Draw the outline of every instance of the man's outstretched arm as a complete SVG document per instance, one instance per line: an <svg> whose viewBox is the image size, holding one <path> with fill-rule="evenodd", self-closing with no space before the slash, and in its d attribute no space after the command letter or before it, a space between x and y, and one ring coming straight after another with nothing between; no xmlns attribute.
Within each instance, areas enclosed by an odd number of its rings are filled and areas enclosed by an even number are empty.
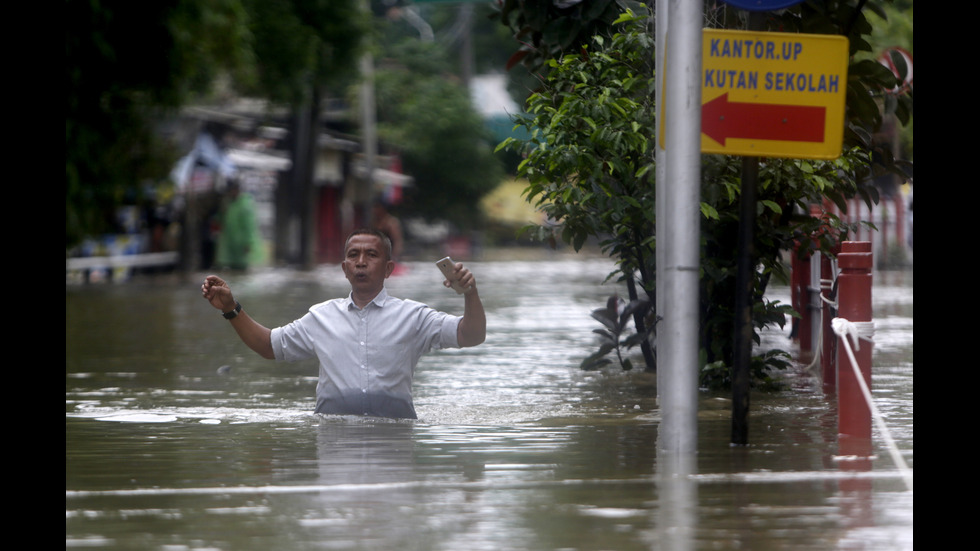
<svg viewBox="0 0 980 551"><path fill-rule="evenodd" d="M486 318L484 308L477 289L475 278L471 272L460 263L456 263L455 270L456 278L466 291L464 293L464 313L457 330L457 340L460 347L469 347L478 345L484 342L486 337ZM448 286L449 282L443 282Z"/></svg>
<svg viewBox="0 0 980 551"><path fill-rule="evenodd" d="M269 359L274 359L274 354L271 343L271 330L263 326L251 318L244 310L240 310L235 316L230 319L231 324L243 342L250 348L264 358ZM234 311L238 304L226 282L217 276L208 275L201 287L202 295L212 306L226 314Z"/></svg>

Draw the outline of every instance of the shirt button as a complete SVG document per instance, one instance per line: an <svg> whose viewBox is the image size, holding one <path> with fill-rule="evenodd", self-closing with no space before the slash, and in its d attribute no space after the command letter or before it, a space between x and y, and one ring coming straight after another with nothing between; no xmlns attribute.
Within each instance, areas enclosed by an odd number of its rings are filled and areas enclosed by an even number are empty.
<svg viewBox="0 0 980 551"><path fill-rule="evenodd" d="M366 393L366 389L362 389L362 393Z"/></svg>
<svg viewBox="0 0 980 551"><path fill-rule="evenodd" d="M365 344L365 342L364 341L360 341L359 345L360 344L362 346L366 345Z"/></svg>

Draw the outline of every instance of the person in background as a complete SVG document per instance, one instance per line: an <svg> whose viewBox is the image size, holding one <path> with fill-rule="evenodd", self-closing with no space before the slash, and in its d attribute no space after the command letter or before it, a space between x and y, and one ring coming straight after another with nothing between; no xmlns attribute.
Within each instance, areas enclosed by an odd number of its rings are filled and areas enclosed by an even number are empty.
<svg viewBox="0 0 980 551"><path fill-rule="evenodd" d="M373 205L373 224L375 228L384 234L390 239L392 246L392 259L397 263L401 256L404 248L404 237L399 219L390 213L387 209L384 203L380 200L376 200Z"/></svg>
<svg viewBox="0 0 980 551"><path fill-rule="evenodd" d="M217 265L236 270L245 270L251 266L258 257L260 243L258 232L254 202L250 195L242 192L240 185L236 180L228 183L226 198L227 202L220 216L220 232L217 240L216 261Z"/></svg>

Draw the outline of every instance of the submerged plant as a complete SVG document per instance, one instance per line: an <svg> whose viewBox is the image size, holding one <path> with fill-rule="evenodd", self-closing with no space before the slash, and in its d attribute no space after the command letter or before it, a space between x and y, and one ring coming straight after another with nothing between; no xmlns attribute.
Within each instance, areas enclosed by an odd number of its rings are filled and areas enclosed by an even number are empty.
<svg viewBox="0 0 980 551"><path fill-rule="evenodd" d="M753 388L770 389L779 388L781 382L773 375L778 371L784 370L792 365L792 359L789 353L781 350L769 350L757 355L753 355L750 361L750 370L751 374L750 383ZM731 387L731 379L732 369L723 360L705 364L701 369L699 376L699 384L702 388L713 389L723 389Z"/></svg>
<svg viewBox="0 0 980 551"><path fill-rule="evenodd" d="M640 344L655 334L656 319L646 325L646 331L629 333L628 328L630 320L637 315L641 320L653 315L653 304L650 300L640 298L627 303L617 295L608 297L605 308L594 309L590 315L605 327L592 331L600 337L600 345L597 351L583 360L580 367L584 370L598 370L614 362L608 357L611 352L615 352L616 358L623 370L631 370L633 366L631 360L626 355L631 348Z"/></svg>

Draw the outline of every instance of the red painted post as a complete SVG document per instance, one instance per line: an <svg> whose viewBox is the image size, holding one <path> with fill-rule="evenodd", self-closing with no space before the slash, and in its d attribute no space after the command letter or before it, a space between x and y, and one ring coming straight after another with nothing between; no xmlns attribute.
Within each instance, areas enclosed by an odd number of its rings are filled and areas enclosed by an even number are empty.
<svg viewBox="0 0 980 551"><path fill-rule="evenodd" d="M837 343L838 417L840 454L847 456L869 457L871 453L871 432L872 428L871 409L865 398L842 340L847 338L863 379L868 389L871 390L871 367L872 345L870 340L860 339L859 343L846 336L841 336ZM871 242L843 242L838 257L838 317L855 323L872 321L872 310L871 303L873 255Z"/></svg>

